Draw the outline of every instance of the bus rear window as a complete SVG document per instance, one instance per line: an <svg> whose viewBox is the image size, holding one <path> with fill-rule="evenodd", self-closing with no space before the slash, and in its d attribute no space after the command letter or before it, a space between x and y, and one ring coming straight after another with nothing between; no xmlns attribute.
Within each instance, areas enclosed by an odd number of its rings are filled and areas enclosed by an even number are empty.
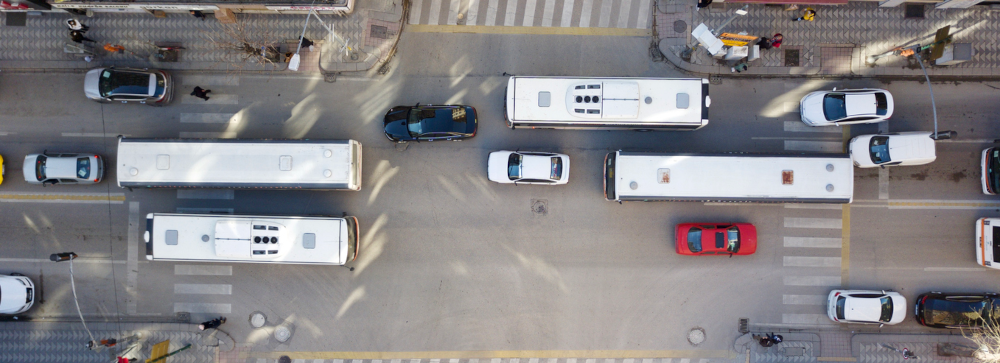
<svg viewBox="0 0 1000 363"><path fill-rule="evenodd" d="M609 153L605 159L605 179L604 183L606 200L616 200L615 187L615 165L616 153Z"/></svg>
<svg viewBox="0 0 1000 363"><path fill-rule="evenodd" d="M994 227L990 227L992 230L992 250L993 262L1000 263L1000 253L997 252L1000 251L1000 228Z"/></svg>

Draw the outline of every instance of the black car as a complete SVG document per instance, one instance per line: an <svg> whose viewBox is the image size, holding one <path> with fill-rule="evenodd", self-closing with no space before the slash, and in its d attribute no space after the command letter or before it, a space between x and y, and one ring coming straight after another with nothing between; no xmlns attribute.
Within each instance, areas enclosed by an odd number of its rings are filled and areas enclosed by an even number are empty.
<svg viewBox="0 0 1000 363"><path fill-rule="evenodd" d="M995 324L1000 316L1000 294L990 293L971 294L930 292L921 295L916 299L915 313L917 321L921 324L929 327L942 328L962 328L979 327L989 321Z"/></svg>
<svg viewBox="0 0 1000 363"><path fill-rule="evenodd" d="M460 105L419 105L415 106L398 106L390 109L384 119L384 130L386 135L390 140L398 142L409 141L459 140L473 137L476 133L478 122L475 107Z"/></svg>

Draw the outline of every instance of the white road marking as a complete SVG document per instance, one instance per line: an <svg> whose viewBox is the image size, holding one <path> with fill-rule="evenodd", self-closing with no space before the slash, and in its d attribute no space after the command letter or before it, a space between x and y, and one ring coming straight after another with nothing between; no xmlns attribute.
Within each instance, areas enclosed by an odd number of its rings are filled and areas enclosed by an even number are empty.
<svg viewBox="0 0 1000 363"><path fill-rule="evenodd" d="M598 27L604 28L609 27L613 3L618 0L603 0L600 12L599 18L599 22Z"/></svg>
<svg viewBox="0 0 1000 363"><path fill-rule="evenodd" d="M562 14L560 22L560 27L570 27L571 25L573 13L574 4L575 0L563 0L563 4Z"/></svg>
<svg viewBox="0 0 1000 363"><path fill-rule="evenodd" d="M533 26L535 18L534 15L536 8L536 0L527 0L525 6L525 11L523 17L522 26Z"/></svg>
<svg viewBox="0 0 1000 363"><path fill-rule="evenodd" d="M180 113L180 123L229 123L236 114L234 113Z"/></svg>
<svg viewBox="0 0 1000 363"><path fill-rule="evenodd" d="M219 199L230 200L234 199L234 189L177 189L177 199Z"/></svg>
<svg viewBox="0 0 1000 363"><path fill-rule="evenodd" d="M488 0L489 2L487 8L486 19L484 25L488 26L492 26L496 24L496 17L498 10L498 4L499 0Z"/></svg>
<svg viewBox="0 0 1000 363"><path fill-rule="evenodd" d="M783 295L783 304L794 305L825 305L827 302L827 295Z"/></svg>
<svg viewBox="0 0 1000 363"><path fill-rule="evenodd" d="M189 275L212 276L232 276L232 266L212 265L175 265L175 275Z"/></svg>
<svg viewBox="0 0 1000 363"><path fill-rule="evenodd" d="M815 141L789 140L784 140L784 149L792 151L802 151L825 152L843 152L843 142Z"/></svg>
<svg viewBox="0 0 1000 363"><path fill-rule="evenodd" d="M480 0L470 0L469 7L466 18L466 25L476 25Z"/></svg>
<svg viewBox="0 0 1000 363"><path fill-rule="evenodd" d="M85 263L90 264L104 264L108 263L115 264L122 264L127 265L127 260L108 260L79 257L73 260L75 264ZM52 261L48 259L18 258L0 258L0 262L7 263L52 263Z"/></svg>
<svg viewBox="0 0 1000 363"><path fill-rule="evenodd" d="M176 213L187 214L234 214L234 208L194 208L178 207L176 209Z"/></svg>
<svg viewBox="0 0 1000 363"><path fill-rule="evenodd" d="M432 0L430 4L429 11L430 11L428 20L427 24L432 25L439 25L439 13L440 15L442 0Z"/></svg>
<svg viewBox="0 0 1000 363"><path fill-rule="evenodd" d="M983 267L927 267L922 270L928 272L990 272L991 269Z"/></svg>
<svg viewBox="0 0 1000 363"><path fill-rule="evenodd" d="M831 325L834 323L824 314L782 314L782 323L789 324L823 325Z"/></svg>
<svg viewBox="0 0 1000 363"><path fill-rule="evenodd" d="M14 133L6 132L0 132L0 136L7 136L12 134Z"/></svg>
<svg viewBox="0 0 1000 363"><path fill-rule="evenodd" d="M504 26L515 26L517 6L518 0L508 0L506 10L504 21Z"/></svg>
<svg viewBox="0 0 1000 363"><path fill-rule="evenodd" d="M447 24L450 25L457 25L457 16L461 9L461 0L450 0L450 3Z"/></svg>
<svg viewBox="0 0 1000 363"><path fill-rule="evenodd" d="M104 133L76 133L64 132L60 134L63 137L116 137L120 134ZM126 134L121 136L127 136Z"/></svg>
<svg viewBox="0 0 1000 363"><path fill-rule="evenodd" d="M938 140L935 142L956 143L968 143L987 144L991 144L996 143L998 139L945 139L943 140Z"/></svg>
<svg viewBox="0 0 1000 363"><path fill-rule="evenodd" d="M795 203L788 203L784 204L784 208L791 209L817 209L836 210L840 210L844 207L839 204L817 204Z"/></svg>
<svg viewBox="0 0 1000 363"><path fill-rule="evenodd" d="M205 100L189 95L182 96L181 103L184 104L210 104L214 105L223 104L239 104L239 95L233 94L215 94L214 92L208 94L209 100Z"/></svg>
<svg viewBox="0 0 1000 363"><path fill-rule="evenodd" d="M237 133L233 131L227 131L225 132L180 132L179 135L180 138L236 138Z"/></svg>
<svg viewBox="0 0 1000 363"><path fill-rule="evenodd" d="M228 284L179 284L174 284L174 294L190 294L213 295L232 295L232 285Z"/></svg>
<svg viewBox="0 0 1000 363"><path fill-rule="evenodd" d="M783 256L783 267L812 267L816 268L831 267L841 267L841 257L817 257L795 256Z"/></svg>
<svg viewBox="0 0 1000 363"><path fill-rule="evenodd" d="M841 248L843 243L842 238L807 237L796 237L784 236L784 247L807 248Z"/></svg>
<svg viewBox="0 0 1000 363"><path fill-rule="evenodd" d="M142 221L140 214L140 202L129 202L128 230L129 232L128 239L126 265L127 269L126 284L126 293L128 294L127 303L127 314L131 315L137 313L137 289L138 267L139 227Z"/></svg>
<svg viewBox="0 0 1000 363"><path fill-rule="evenodd" d="M544 27L551 27L553 22L555 4L556 4L557 0L543 0L544 2L543 8L542 23L541 25Z"/></svg>
<svg viewBox="0 0 1000 363"><path fill-rule="evenodd" d="M419 24L419 19L422 11L423 5L423 0L411 0L410 8L409 21L410 24Z"/></svg>
<svg viewBox="0 0 1000 363"><path fill-rule="evenodd" d="M840 276L783 276L783 282L785 286L809 286L832 287L838 287L842 284L842 280Z"/></svg>
<svg viewBox="0 0 1000 363"><path fill-rule="evenodd" d="M836 218L810 218L788 217L784 217L784 227L789 228L814 228L837 229L842 229L842 219Z"/></svg>
<svg viewBox="0 0 1000 363"><path fill-rule="evenodd" d="M187 75L183 77L182 85L201 86L239 86L240 82L240 77L224 76L198 75Z"/></svg>
<svg viewBox="0 0 1000 363"><path fill-rule="evenodd" d="M889 172L888 168L880 168L878 172L878 176L879 186L878 191L880 200L885 200L889 199Z"/></svg>
<svg viewBox="0 0 1000 363"><path fill-rule="evenodd" d="M825 133L833 133L842 134L843 132L842 128L838 126L822 127L818 127L810 126L800 121L784 121L783 124L785 132L802 132Z"/></svg>
<svg viewBox="0 0 1000 363"><path fill-rule="evenodd" d="M646 29L648 26L648 20L652 11L650 7L650 0L641 0L639 10L637 11L638 15L636 26L637 29Z"/></svg>
<svg viewBox="0 0 1000 363"><path fill-rule="evenodd" d="M623 0L620 7L620 11L616 26L618 28L627 28L628 24L631 7L632 0Z"/></svg>
<svg viewBox="0 0 1000 363"><path fill-rule="evenodd" d="M592 14L593 6L593 0L583 0L580 21L578 27L589 27Z"/></svg>
<svg viewBox="0 0 1000 363"><path fill-rule="evenodd" d="M227 314L231 314L231 304L213 303L174 303L174 312L177 313L181 312L196 313L206 313Z"/></svg>

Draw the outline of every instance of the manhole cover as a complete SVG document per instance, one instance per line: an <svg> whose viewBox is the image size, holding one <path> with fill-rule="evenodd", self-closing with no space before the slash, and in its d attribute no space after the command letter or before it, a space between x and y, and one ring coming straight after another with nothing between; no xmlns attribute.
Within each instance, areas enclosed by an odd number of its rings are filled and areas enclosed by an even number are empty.
<svg viewBox="0 0 1000 363"><path fill-rule="evenodd" d="M281 325L275 328L274 335L275 339L282 343L286 342L290 338L291 334L291 330L285 325Z"/></svg>
<svg viewBox="0 0 1000 363"><path fill-rule="evenodd" d="M291 363L291 358L288 356L282 356L278 358L278 363Z"/></svg>
<svg viewBox="0 0 1000 363"><path fill-rule="evenodd" d="M541 216L547 215L548 210L547 205L547 200L532 200L531 211L536 215L543 215Z"/></svg>
<svg viewBox="0 0 1000 363"><path fill-rule="evenodd" d="M687 25L685 21L681 20L676 20L673 24L673 30L678 33L685 33L687 29Z"/></svg>
<svg viewBox="0 0 1000 363"><path fill-rule="evenodd" d="M249 316L249 321L252 327L257 328L263 327L266 323L266 317L263 313L259 312L254 312Z"/></svg>
<svg viewBox="0 0 1000 363"><path fill-rule="evenodd" d="M784 49L784 66L789 67L798 67L800 63L800 50L796 49Z"/></svg>
<svg viewBox="0 0 1000 363"><path fill-rule="evenodd" d="M925 18L925 8L924 4L909 4L909 3L905 5L905 19L921 19Z"/></svg>
<svg viewBox="0 0 1000 363"><path fill-rule="evenodd" d="M688 334L688 340L692 345L696 346L704 342L705 338L705 330L699 327L695 327Z"/></svg>
<svg viewBox="0 0 1000 363"><path fill-rule="evenodd" d="M375 25L371 25L371 36L375 38L386 39L388 39L388 28L385 26Z"/></svg>

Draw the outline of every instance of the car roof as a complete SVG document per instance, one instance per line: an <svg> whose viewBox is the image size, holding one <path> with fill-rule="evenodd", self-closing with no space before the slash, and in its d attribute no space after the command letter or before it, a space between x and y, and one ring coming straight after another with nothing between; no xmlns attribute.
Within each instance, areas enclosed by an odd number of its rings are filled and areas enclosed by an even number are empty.
<svg viewBox="0 0 1000 363"><path fill-rule="evenodd" d="M77 173L77 156L70 157L48 157L46 161L45 173L47 178L52 179L74 179L78 178Z"/></svg>
<svg viewBox="0 0 1000 363"><path fill-rule="evenodd" d="M847 295L846 293L845 309L844 313L847 320L853 321L878 322L881 315L881 304L880 300L883 296L872 298L855 297L849 292Z"/></svg>
<svg viewBox="0 0 1000 363"><path fill-rule="evenodd" d="M847 93L845 96L845 106L848 117L862 115L875 115L877 111L876 106L876 100L873 93L862 93L858 94L854 93Z"/></svg>
<svg viewBox="0 0 1000 363"><path fill-rule="evenodd" d="M467 117L466 108L461 106L420 106L415 109L422 111L434 111L433 116L421 114L422 120L421 130L423 134L431 133L452 132L464 132L466 129Z"/></svg>
<svg viewBox="0 0 1000 363"><path fill-rule="evenodd" d="M536 179L547 180L551 179L551 157L547 156L531 155L522 154L521 165L521 173L523 179Z"/></svg>

